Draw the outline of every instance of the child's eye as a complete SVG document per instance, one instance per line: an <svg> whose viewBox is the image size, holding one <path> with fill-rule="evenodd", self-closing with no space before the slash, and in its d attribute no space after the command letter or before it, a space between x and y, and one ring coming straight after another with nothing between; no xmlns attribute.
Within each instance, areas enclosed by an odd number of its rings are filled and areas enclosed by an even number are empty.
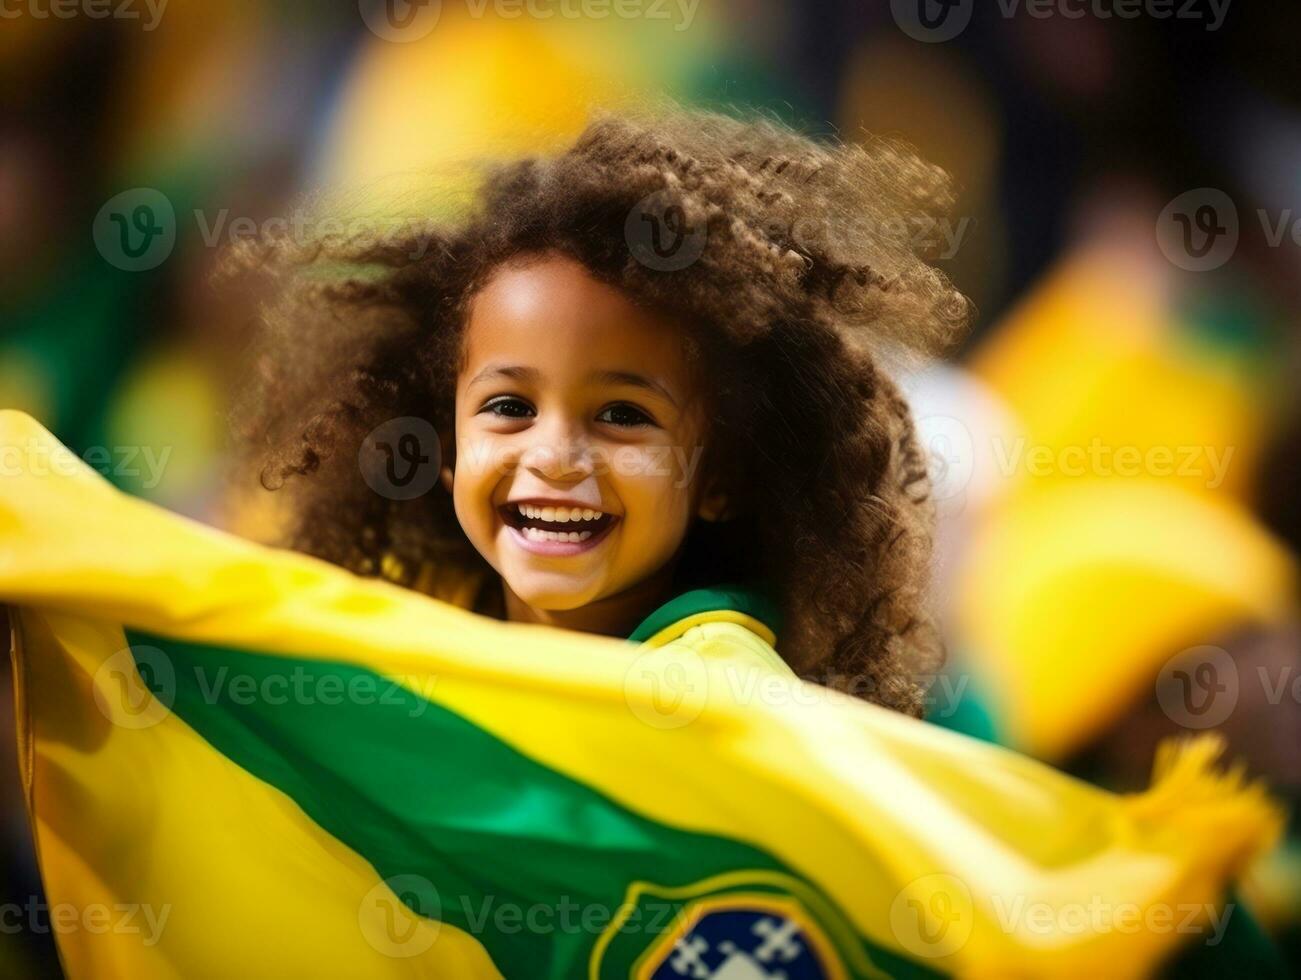
<svg viewBox="0 0 1301 980"><path fill-rule="evenodd" d="M524 400L511 396L502 396L489 400L480 410L480 414L487 412L502 418L528 418L532 413L532 408Z"/></svg>
<svg viewBox="0 0 1301 980"><path fill-rule="evenodd" d="M605 408L597 417L599 421L606 421L622 427L636 427L655 424L653 419L644 412L634 406L625 403L621 403Z"/></svg>

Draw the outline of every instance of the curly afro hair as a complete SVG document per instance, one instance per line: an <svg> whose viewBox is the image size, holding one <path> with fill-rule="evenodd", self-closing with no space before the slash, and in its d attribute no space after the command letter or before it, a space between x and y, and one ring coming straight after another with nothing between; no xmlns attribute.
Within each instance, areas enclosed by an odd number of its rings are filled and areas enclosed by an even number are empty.
<svg viewBox="0 0 1301 980"><path fill-rule="evenodd" d="M685 588L728 581L755 581L777 600L785 621L777 647L798 675L916 716L922 709L922 677L939 663L940 643L925 611L933 522L926 465L906 402L881 365L887 351L935 352L955 339L969 317L968 301L927 261L954 196L947 175L895 142L875 140L856 145L816 142L772 120L675 109L649 113L600 115L565 152L486 167L470 204L454 217L306 243L284 236L243 242L228 257L232 266L271 274L277 298L267 304L254 381L235 416L262 487L287 495L289 519L278 542L353 569L413 586L430 564L480 576L490 571L459 527L448 493L395 501L370 491L358 470L357 453L368 432L387 419L414 415L452 432L455 388L468 302L502 263L548 253L564 254L642 303L677 317L713 385L704 467L732 490L732 520L693 524L675 570L675 585ZM691 234L700 254L686 263L659 263L631 238L643 213ZM486 587L475 608L500 615Z"/></svg>

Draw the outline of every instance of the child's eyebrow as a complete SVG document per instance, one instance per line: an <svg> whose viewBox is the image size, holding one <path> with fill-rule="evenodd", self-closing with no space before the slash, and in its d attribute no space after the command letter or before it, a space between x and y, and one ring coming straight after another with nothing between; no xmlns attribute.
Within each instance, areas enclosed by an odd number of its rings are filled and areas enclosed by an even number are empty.
<svg viewBox="0 0 1301 980"><path fill-rule="evenodd" d="M533 368L525 366L510 366L490 365L478 373L467 385L468 387L483 381L499 377L504 377L524 382L536 382L540 376L540 372Z"/></svg>
<svg viewBox="0 0 1301 980"><path fill-rule="evenodd" d="M589 380L607 384L622 384L645 389L657 393L677 408L677 402L667 389L655 380L634 372L610 370L592 372L589 376Z"/></svg>

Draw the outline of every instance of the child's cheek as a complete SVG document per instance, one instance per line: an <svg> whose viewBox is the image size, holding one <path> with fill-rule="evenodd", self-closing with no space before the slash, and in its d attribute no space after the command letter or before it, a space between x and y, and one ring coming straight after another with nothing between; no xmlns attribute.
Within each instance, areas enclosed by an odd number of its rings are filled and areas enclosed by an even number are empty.
<svg viewBox="0 0 1301 980"><path fill-rule="evenodd" d="M704 447L687 444L666 442L650 445L620 447L612 457L612 471L616 476L658 488L658 492L677 491L688 491L696 476Z"/></svg>
<svg viewBox="0 0 1301 980"><path fill-rule="evenodd" d="M690 505L689 471L674 458L682 454L671 447L641 447L635 457L624 456L625 466L619 468L619 486L617 491L627 513L629 530L636 532L638 546L657 552L672 551L688 525Z"/></svg>
<svg viewBox="0 0 1301 980"><path fill-rule="evenodd" d="M493 503L495 491L501 477L497 453L491 440L467 438L457 440L457 461L453 478L453 500L455 513L460 526L477 550L486 558L491 558L494 542L496 512Z"/></svg>

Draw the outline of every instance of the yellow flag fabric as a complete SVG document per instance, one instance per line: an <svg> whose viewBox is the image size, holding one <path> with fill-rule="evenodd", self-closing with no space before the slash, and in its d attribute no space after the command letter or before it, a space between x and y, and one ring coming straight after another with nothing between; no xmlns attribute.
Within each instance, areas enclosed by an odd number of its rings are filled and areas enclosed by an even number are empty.
<svg viewBox="0 0 1301 980"><path fill-rule="evenodd" d="M1088 474L1125 482L1142 475L1197 494L1246 496L1265 431L1268 399L1262 392L1259 365L1198 336L1173 308L1169 265L1136 262L1126 253L1088 246L1067 256L1019 303L972 355L971 368L1002 397L1024 428L1024 443L1000 447L1014 484L1033 486L1076 481Z"/></svg>
<svg viewBox="0 0 1301 980"><path fill-rule="evenodd" d="M960 632L968 642L964 654L979 674L1001 736L1014 748L1053 763L1069 758L1109 729L1146 687L1148 691L1178 655L1244 625L1282 623L1297 614L1298 572L1293 555L1259 523L1244 502L1265 430L1266 406L1256 357L1192 328L1174 307L1169 265L1137 262L1129 254L1088 246L1066 256L973 354L972 368L1006 403L1024 432L1017 438L1000 438L993 450L1004 470L1003 495L980 514L957 581Z"/></svg>
<svg viewBox="0 0 1301 980"><path fill-rule="evenodd" d="M1279 815L1260 789L1214 769L1214 740L1169 747L1150 792L1117 797L1004 750L814 687L736 651L742 623L701 623L660 647L495 620L298 555L252 545L116 492L25 414L0 412L0 600L11 605L24 785L50 905L72 910L56 935L69 977L684 977L1140 977L1216 921L1230 879L1279 833Z"/></svg>
<svg viewBox="0 0 1301 980"><path fill-rule="evenodd" d="M1197 495L1150 480L1124 482L1093 479L1042 487L989 509L970 543L958 601L962 631L979 655L979 667L1003 736L1012 747L1048 761L1067 759L1108 727L1195 641L1241 623L1281 623L1296 612L1297 574L1291 555L1239 504L1226 496Z"/></svg>

